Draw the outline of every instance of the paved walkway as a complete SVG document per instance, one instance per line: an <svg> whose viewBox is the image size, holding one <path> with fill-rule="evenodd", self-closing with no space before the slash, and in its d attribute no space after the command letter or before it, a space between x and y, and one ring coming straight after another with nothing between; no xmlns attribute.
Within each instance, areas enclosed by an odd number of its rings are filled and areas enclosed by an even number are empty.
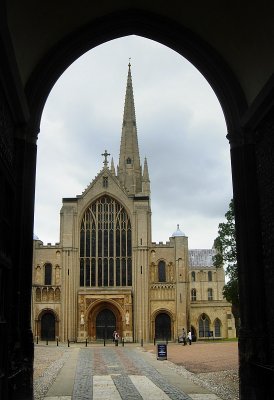
<svg viewBox="0 0 274 400"><path fill-rule="evenodd" d="M97 345L86 347L74 344L69 348L64 347L54 351L60 351L60 356L57 360L58 365L52 372L52 377L48 371L50 388L42 395L35 397L36 399L55 400L136 400L142 399L157 400L216 400L221 399L209 390L195 384L189 379L187 374L183 374L175 368L169 368L170 361L157 360L156 354L152 354L153 348L144 348L131 344L117 347L110 345L105 347ZM181 352L187 350L179 346L172 346ZM42 379L47 378L47 373L43 373ZM45 351L49 350L49 346L44 346ZM38 378L36 382L40 383Z"/></svg>

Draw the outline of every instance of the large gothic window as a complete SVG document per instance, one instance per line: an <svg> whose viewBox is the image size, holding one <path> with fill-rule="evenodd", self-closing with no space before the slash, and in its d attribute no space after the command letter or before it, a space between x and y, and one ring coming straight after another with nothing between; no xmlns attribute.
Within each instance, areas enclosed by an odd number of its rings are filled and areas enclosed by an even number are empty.
<svg viewBox="0 0 274 400"><path fill-rule="evenodd" d="M83 216L80 227L80 286L132 286L132 242L131 225L129 217L123 206L111 197L106 195L101 197L88 207Z"/></svg>

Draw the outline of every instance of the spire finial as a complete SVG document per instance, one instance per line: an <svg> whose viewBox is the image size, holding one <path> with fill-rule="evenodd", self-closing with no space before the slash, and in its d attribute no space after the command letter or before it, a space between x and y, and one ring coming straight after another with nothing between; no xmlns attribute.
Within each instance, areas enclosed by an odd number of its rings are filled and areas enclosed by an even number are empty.
<svg viewBox="0 0 274 400"><path fill-rule="evenodd" d="M131 64L131 57L129 57L129 63L128 66L130 70Z"/></svg>
<svg viewBox="0 0 274 400"><path fill-rule="evenodd" d="M104 167L107 167L108 162L107 158L110 154L109 152L108 154L106 149L105 152L101 154L104 158L105 157L104 163Z"/></svg>

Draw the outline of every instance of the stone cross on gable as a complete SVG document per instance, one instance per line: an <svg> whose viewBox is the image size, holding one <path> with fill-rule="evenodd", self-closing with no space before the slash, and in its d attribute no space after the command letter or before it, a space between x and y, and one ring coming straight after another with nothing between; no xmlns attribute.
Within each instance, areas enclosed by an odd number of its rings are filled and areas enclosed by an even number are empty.
<svg viewBox="0 0 274 400"><path fill-rule="evenodd" d="M109 152L108 154L106 149L105 152L102 154L101 155L105 157L104 164L105 167L107 167L108 163L107 157L111 155L110 154Z"/></svg>

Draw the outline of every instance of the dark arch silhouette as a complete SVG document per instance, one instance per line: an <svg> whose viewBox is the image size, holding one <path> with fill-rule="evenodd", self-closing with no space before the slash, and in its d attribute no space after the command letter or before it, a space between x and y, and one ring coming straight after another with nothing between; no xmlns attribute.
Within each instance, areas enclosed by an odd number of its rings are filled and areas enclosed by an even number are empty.
<svg viewBox="0 0 274 400"><path fill-rule="evenodd" d="M155 319L155 339L158 340L171 340L171 320L170 316L166 313L162 312L157 315Z"/></svg>
<svg viewBox="0 0 274 400"><path fill-rule="evenodd" d="M3 54L1 66L1 89L8 118L7 144L0 152L6 162L1 169L7 189L3 195L4 203L10 204L10 215L16 216L7 222L9 230L5 229L5 241L1 241L1 251L4 268L1 288L5 302L2 314L4 337L0 351L3 359L7 358L3 365L3 398L10 398L9 394L16 388L25 395L20 398L32 398L32 379L33 337L30 327L33 219L36 153L36 138L45 101L54 83L69 65L84 52L106 41L131 34L137 34L157 41L168 46L184 56L197 67L213 88L223 108L231 142L231 156L239 269L239 282L241 309L241 324L239 345L240 377L240 398L245 399L274 399L273 374L270 368L274 363L273 337L274 325L273 269L274 261L273 243L274 221L273 189L274 173L273 163L274 87L271 52L265 52L254 54L254 49L246 40L253 25L258 29L253 30L260 39L254 43L272 48L271 35L267 35L271 28L272 9L262 4L254 5L254 19L243 18L250 13L243 1L239 15L232 6L225 8L238 26L239 49L244 52L234 65L246 72L250 67L248 79L239 75L239 82L228 66L238 59L236 52L226 52L229 32L219 24L200 31L204 40L178 23L180 16L168 4L162 8L163 14L174 17L161 17L155 13L128 8L95 20L91 11L89 17L92 23L65 36L40 59L40 65L31 73L26 88L21 82L19 74L24 72L24 63L15 57L16 39L37 14L37 8L26 8L27 13L18 16L20 23L17 27L17 35L11 37L12 24L16 22L7 8L7 1L0 4L1 12L1 35L0 46ZM42 52L34 52L34 57L30 57L31 45L23 47L17 40L17 51L22 54L25 62L33 66ZM213 35L208 39L212 44L220 39L218 47L227 55L227 62L206 43L206 33ZM247 85L255 85L254 98L248 109L240 82L249 97ZM193 30L198 29L195 11L185 9ZM72 29L72 25L62 25L63 29L53 32L49 29L52 40L56 40L56 33L62 34ZM51 21L50 14L56 9L46 7L47 14L41 15L42 21ZM104 5L101 12L120 7L118 3L112 6ZM203 17L205 21L212 9L218 14L218 9L213 5ZM259 67L254 69L249 59L256 60ZM9 377L11 364L15 366L15 372ZM22 386L22 370L25 376L25 384ZM259 68L263 73L259 76L255 73ZM237 44L235 35L231 44ZM8 145L9 141L15 144L13 148ZM76 23L82 22L75 15ZM156 9L151 3L146 6ZM61 9L66 17L66 9ZM34 35L39 29L33 29Z"/></svg>
<svg viewBox="0 0 274 400"><path fill-rule="evenodd" d="M174 50L190 61L202 74L212 87L220 102L225 116L228 132L234 135L240 130L240 118L247 106L243 93L233 73L218 53L208 44L192 32L171 20L153 13L136 10L128 10L103 17L96 20L62 39L56 46L51 49L41 61L33 72L26 86L26 91L32 113L29 130L30 134L36 135L39 131L41 117L46 100L53 86L65 70L79 57L96 46L104 43L110 40L133 34L145 37L156 41Z"/></svg>
<svg viewBox="0 0 274 400"><path fill-rule="evenodd" d="M113 312L109 309L102 309L98 314L96 318L96 339L112 339L113 337L113 331L116 330L116 318Z"/></svg>
<svg viewBox="0 0 274 400"><path fill-rule="evenodd" d="M55 340L55 335L56 337L55 330L55 317L53 313L49 311L46 311L41 317L41 340Z"/></svg>

